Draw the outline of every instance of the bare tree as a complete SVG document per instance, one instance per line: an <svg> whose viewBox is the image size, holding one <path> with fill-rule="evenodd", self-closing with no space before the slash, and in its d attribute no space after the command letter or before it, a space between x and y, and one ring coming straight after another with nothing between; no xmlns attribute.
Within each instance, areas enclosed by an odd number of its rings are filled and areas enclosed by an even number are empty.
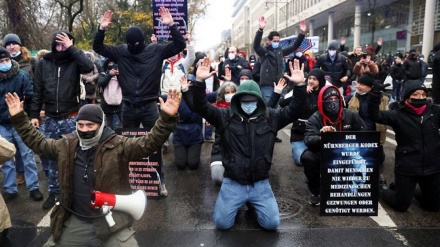
<svg viewBox="0 0 440 247"><path fill-rule="evenodd" d="M73 31L74 23L76 17L83 11L84 7L84 0L55 0L56 4L57 2L61 8L66 16L65 15L65 20L67 24L68 31L71 32Z"/></svg>

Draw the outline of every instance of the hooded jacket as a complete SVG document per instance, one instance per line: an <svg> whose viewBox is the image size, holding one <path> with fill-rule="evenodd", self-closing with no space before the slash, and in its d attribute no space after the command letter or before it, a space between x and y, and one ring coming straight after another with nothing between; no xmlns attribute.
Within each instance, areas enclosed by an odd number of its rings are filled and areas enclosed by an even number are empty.
<svg viewBox="0 0 440 247"><path fill-rule="evenodd" d="M339 93L339 91L336 86L325 86L320 92L318 97L318 101L317 105L318 109L308 120L306 124L306 132L304 137L304 141L307 147L313 152L319 152L321 145L321 134L320 130L325 126L332 126L338 131L360 131L366 128L364 123L362 119L357 112L344 108L344 106L342 98L339 94L340 105L339 114L338 119L340 120L335 123L331 123L329 117L325 115L324 106L324 101L323 99L325 91L329 88L332 87Z"/></svg>
<svg viewBox="0 0 440 247"><path fill-rule="evenodd" d="M392 127L395 134L395 139L397 143L395 151L395 173L406 176L427 176L439 173L440 169L438 154L440 153L440 138L439 134L440 124L440 106L428 102L425 110L422 115L417 115L414 111L405 106L400 107L395 110L391 110L383 111L378 109L381 101L381 93L369 92L368 104L368 110L369 118L378 123L388 125Z"/></svg>
<svg viewBox="0 0 440 247"><path fill-rule="evenodd" d="M265 103L261 95L258 84L253 81L243 81L239 87L237 92L232 98L230 108L218 108L212 105L207 102L205 90L206 86L204 82L195 82L192 91L195 110L198 113L209 122L216 127L216 133L220 133L222 152L222 162L225 168L225 176L241 184L251 184L269 177L269 171L271 167L275 139L277 131L298 118L301 113L302 107L305 100L305 86L296 86L294 92L294 96L288 107L277 109L267 108ZM258 100L257 109L249 116L242 110L240 100L243 95L254 95Z"/></svg>
<svg viewBox="0 0 440 247"><path fill-rule="evenodd" d="M30 118L39 118L43 103L45 107L46 116L56 119L60 119L67 118L69 114L79 111L80 81L80 74L92 72L94 68L93 62L85 56L83 52L72 45L66 51L62 52L64 56L58 56L62 53L55 51L53 43L52 48L52 52L45 54L42 59L38 62L34 77L34 95L31 107ZM72 38L71 34L64 30ZM53 41L55 40L55 35Z"/></svg>
<svg viewBox="0 0 440 247"><path fill-rule="evenodd" d="M169 115L161 111L160 116L155 125L151 130L148 135L135 138L129 138L111 133L107 139L100 141L96 149L94 164L93 184L95 190L107 193L123 195L127 195L131 194L131 188L129 182L129 161L134 160L138 160L149 155L159 149L163 143L167 140L177 121L177 117ZM60 140L47 139L37 130L27 118L26 114L23 111L10 118L15 129L22 139L24 143L39 155L43 157L57 161L60 187L61 191L59 201L67 207L71 208L73 200L73 187L74 180L73 176L76 152L79 145L78 135L74 134L63 135ZM104 241L113 233L128 227L132 227L133 219L128 213L113 210L112 215L116 224L110 228L107 223L104 217L93 219L94 228L98 237ZM71 213L62 206L55 206L51 214L51 232L57 242L61 235L64 222L68 219Z"/></svg>
<svg viewBox="0 0 440 247"><path fill-rule="evenodd" d="M344 56L337 53L336 53L334 61L333 59L332 61L328 53L325 54L319 57L316 62L314 66L314 68L319 68L321 69L326 73L324 74L330 76L332 80L332 84L339 88L343 86L342 82L339 80L345 76L347 76L349 79L351 75L350 69L351 69Z"/></svg>
<svg viewBox="0 0 440 247"><path fill-rule="evenodd" d="M104 45L105 31L99 29L95 36L93 43L93 47L94 51L101 55L114 61L118 64L119 73L118 80L122 89L123 101L134 105L138 104L143 105L143 103L156 101L160 91L160 82L162 71L162 66L163 60L175 55L184 50L186 43L178 27L175 25L170 27L170 33L174 41L166 44L153 43L149 44L137 54L133 54L129 52L127 44L116 46L112 46Z"/></svg>
<svg viewBox="0 0 440 247"><path fill-rule="evenodd" d="M318 96L321 90L326 84L324 73L321 69L312 69L308 76L314 76L318 79L319 83L319 87L317 90L313 90L311 93L307 93L306 98L306 102L303 107L305 107L299 119L293 122L291 130L290 142L299 141L304 139L304 135L306 131L306 124L309 118L313 113L317 111ZM282 108L288 105L291 98L284 95L279 104ZM307 82L307 77L306 82Z"/></svg>
<svg viewBox="0 0 440 247"><path fill-rule="evenodd" d="M262 47L261 42L263 34L263 31L257 30L254 40L253 47L255 51L260 58L261 62L260 75L260 86L269 86L273 87L273 82L277 82L289 68L285 68L284 56L286 56L290 54L299 48L301 44L305 37L305 34L299 34L297 38L293 44L286 48L282 48L274 49L271 46L267 47Z"/></svg>

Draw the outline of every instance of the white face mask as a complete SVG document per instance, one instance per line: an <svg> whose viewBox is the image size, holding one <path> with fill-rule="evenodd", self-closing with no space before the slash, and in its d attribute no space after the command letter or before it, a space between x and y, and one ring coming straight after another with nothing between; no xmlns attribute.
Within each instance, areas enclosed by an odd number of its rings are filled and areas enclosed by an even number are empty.
<svg viewBox="0 0 440 247"><path fill-rule="evenodd" d="M229 52L228 57L230 60L234 60L236 56L235 54L231 53L230 54Z"/></svg>
<svg viewBox="0 0 440 247"><path fill-rule="evenodd" d="M335 56L336 52L336 50L328 50L329 55L331 56Z"/></svg>
<svg viewBox="0 0 440 247"><path fill-rule="evenodd" d="M229 93L231 94L225 94L225 102L226 102L230 103L232 99L232 98L234 95L234 93Z"/></svg>

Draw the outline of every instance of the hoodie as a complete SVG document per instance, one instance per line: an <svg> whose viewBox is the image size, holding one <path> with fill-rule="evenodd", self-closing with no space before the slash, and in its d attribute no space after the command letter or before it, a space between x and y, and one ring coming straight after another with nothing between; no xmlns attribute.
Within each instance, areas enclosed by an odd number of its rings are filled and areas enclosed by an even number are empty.
<svg viewBox="0 0 440 247"><path fill-rule="evenodd" d="M234 114L239 116L244 119L253 119L265 114L266 110L266 104L263 98L259 87L257 83L251 80L246 80L241 83L236 94L232 97L231 104L231 108ZM257 97L258 101L257 105L257 109L249 117L242 109L240 100L243 95L252 95Z"/></svg>

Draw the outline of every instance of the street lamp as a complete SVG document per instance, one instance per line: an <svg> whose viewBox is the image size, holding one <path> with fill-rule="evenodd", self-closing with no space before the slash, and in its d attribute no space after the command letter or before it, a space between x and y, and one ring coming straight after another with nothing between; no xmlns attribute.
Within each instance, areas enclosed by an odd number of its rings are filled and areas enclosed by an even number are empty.
<svg viewBox="0 0 440 247"><path fill-rule="evenodd" d="M275 28L278 32L277 28L278 30L278 4L286 4L285 7L285 14L284 12L286 25L285 30L285 36L287 37L288 19L288 3L290 2L274 1L266 1L265 4L265 9L268 10L269 8L268 4L270 3L275 5L276 9L275 10Z"/></svg>

